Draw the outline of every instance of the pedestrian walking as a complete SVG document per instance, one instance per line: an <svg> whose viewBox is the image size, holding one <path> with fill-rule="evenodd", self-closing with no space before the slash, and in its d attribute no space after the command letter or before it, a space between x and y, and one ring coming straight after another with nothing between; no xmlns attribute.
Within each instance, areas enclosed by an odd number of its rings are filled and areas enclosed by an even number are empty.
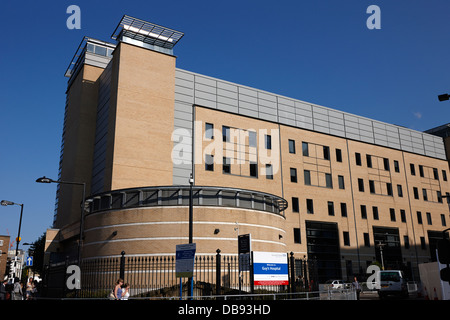
<svg viewBox="0 0 450 320"><path fill-rule="evenodd" d="M352 284L356 291L356 296L357 300L360 300L360 296L361 288L356 276L355 275L354 280Z"/></svg>
<svg viewBox="0 0 450 320"><path fill-rule="evenodd" d="M26 285L26 300L32 300L33 298L34 286L34 282L32 277L30 277Z"/></svg>
<svg viewBox="0 0 450 320"><path fill-rule="evenodd" d="M18 277L15 277L14 282L14 284L12 294L12 300L23 300L23 296L22 287Z"/></svg>
<svg viewBox="0 0 450 320"><path fill-rule="evenodd" d="M0 300L6 300L6 287L8 280L4 279L6 280L3 280L0 284Z"/></svg>
<svg viewBox="0 0 450 320"><path fill-rule="evenodd" d="M128 300L128 299L130 295L129 290L130 290L130 286L129 283L127 283L123 285L122 288L121 300Z"/></svg>
<svg viewBox="0 0 450 320"><path fill-rule="evenodd" d="M122 296L122 291L123 279L119 278L116 283L114 290L114 298L118 300L120 300Z"/></svg>

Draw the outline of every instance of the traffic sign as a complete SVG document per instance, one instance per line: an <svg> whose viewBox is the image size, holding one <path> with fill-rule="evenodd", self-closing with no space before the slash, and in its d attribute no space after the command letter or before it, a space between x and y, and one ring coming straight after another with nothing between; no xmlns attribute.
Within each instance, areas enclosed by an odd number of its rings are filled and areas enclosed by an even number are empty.
<svg viewBox="0 0 450 320"><path fill-rule="evenodd" d="M33 266L33 258L34 257L30 256L26 259L26 266Z"/></svg>

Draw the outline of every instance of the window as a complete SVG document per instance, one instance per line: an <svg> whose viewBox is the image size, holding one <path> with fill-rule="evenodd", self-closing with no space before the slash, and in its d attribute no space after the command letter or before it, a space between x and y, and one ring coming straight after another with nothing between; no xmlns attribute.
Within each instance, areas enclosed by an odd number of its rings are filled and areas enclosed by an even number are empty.
<svg viewBox="0 0 450 320"><path fill-rule="evenodd" d="M338 162L342 162L342 154L341 149L336 149L336 161Z"/></svg>
<svg viewBox="0 0 450 320"><path fill-rule="evenodd" d="M402 209L400 210L401 218L401 222L406 223L406 213L404 209Z"/></svg>
<svg viewBox="0 0 450 320"><path fill-rule="evenodd" d="M425 237L420 237L421 247L421 249L426 250L426 246Z"/></svg>
<svg viewBox="0 0 450 320"><path fill-rule="evenodd" d="M372 207L373 215L373 219L375 220L379 220L379 218L378 207L374 206Z"/></svg>
<svg viewBox="0 0 450 320"><path fill-rule="evenodd" d="M311 199L306 199L307 209L307 213L312 214L314 213L313 202L313 200Z"/></svg>
<svg viewBox="0 0 450 320"><path fill-rule="evenodd" d="M411 175L414 175L415 177L415 168L414 164L411 163L410 166Z"/></svg>
<svg viewBox="0 0 450 320"><path fill-rule="evenodd" d="M363 234L364 238L364 246L366 247L370 247L370 240L369 233L365 233Z"/></svg>
<svg viewBox="0 0 450 320"><path fill-rule="evenodd" d="M306 142L302 142L302 152L303 156L309 156L309 152L308 143Z"/></svg>
<svg viewBox="0 0 450 320"><path fill-rule="evenodd" d="M301 243L301 239L300 228L295 228L293 229L294 235L294 243L299 243L297 244Z"/></svg>
<svg viewBox="0 0 450 320"><path fill-rule="evenodd" d="M346 203L340 203L341 212L341 216L343 217L347 217L347 208Z"/></svg>
<svg viewBox="0 0 450 320"><path fill-rule="evenodd" d="M214 171L214 156L212 155L206 154L205 157L205 170L208 171Z"/></svg>
<svg viewBox="0 0 450 320"><path fill-rule="evenodd" d="M440 191L437 191L437 199L439 203L442 203L442 196Z"/></svg>
<svg viewBox="0 0 450 320"><path fill-rule="evenodd" d="M290 168L290 181L296 183L297 183L297 172L296 168Z"/></svg>
<svg viewBox="0 0 450 320"><path fill-rule="evenodd" d="M428 225L432 225L432 220L431 213L429 212L426 213L427 221Z"/></svg>
<svg viewBox="0 0 450 320"><path fill-rule="evenodd" d="M222 126L222 130L223 142L229 142L230 140L230 127L226 126Z"/></svg>
<svg viewBox="0 0 450 320"><path fill-rule="evenodd" d="M257 177L258 175L257 176L258 166L256 162L254 162L250 161L250 176L253 177Z"/></svg>
<svg viewBox="0 0 450 320"><path fill-rule="evenodd" d="M249 135L249 147L255 147L256 149L257 145L257 135L255 131L248 131Z"/></svg>
<svg viewBox="0 0 450 320"><path fill-rule="evenodd" d="M403 197L402 186L403 185L397 185L398 196L401 197Z"/></svg>
<svg viewBox="0 0 450 320"><path fill-rule="evenodd" d="M230 162L231 164L230 158L224 157L223 158L223 173L226 174L231 174L231 166Z"/></svg>
<svg viewBox="0 0 450 320"><path fill-rule="evenodd" d="M375 192L375 187L374 182L373 180L369 180L369 187L370 193L374 194Z"/></svg>
<svg viewBox="0 0 450 320"><path fill-rule="evenodd" d="M295 141L290 139L288 140L289 146L289 153L293 154L297 153L295 151Z"/></svg>
<svg viewBox="0 0 450 320"><path fill-rule="evenodd" d="M344 245L346 246L350 246L349 232L344 231L343 233Z"/></svg>
<svg viewBox="0 0 450 320"><path fill-rule="evenodd" d="M205 138L208 139L213 139L214 137L214 125L210 123L205 123Z"/></svg>
<svg viewBox="0 0 450 320"><path fill-rule="evenodd" d="M362 205L360 206L361 210L361 218L363 219L367 219L367 213L366 206L364 205Z"/></svg>
<svg viewBox="0 0 450 320"><path fill-rule="evenodd" d="M417 187L413 187L414 199L419 199L419 196Z"/></svg>
<svg viewBox="0 0 450 320"><path fill-rule="evenodd" d="M334 210L334 202L330 201L328 201L328 214L329 216L333 216L335 215Z"/></svg>
<svg viewBox="0 0 450 320"><path fill-rule="evenodd" d="M409 249L410 247L409 241L409 237L410 236L406 235L404 237L404 245L405 249Z"/></svg>
<svg viewBox="0 0 450 320"><path fill-rule="evenodd" d="M338 174L338 179L339 189L345 189L344 178L343 176L339 175Z"/></svg>
<svg viewBox="0 0 450 320"><path fill-rule="evenodd" d="M445 181L447 181L447 175L445 170L442 170L442 174L444 182Z"/></svg>
<svg viewBox="0 0 450 320"><path fill-rule="evenodd" d="M383 158L384 168L386 171L390 171L389 159L387 158Z"/></svg>
<svg viewBox="0 0 450 320"><path fill-rule="evenodd" d="M327 188L333 188L332 179L332 178L331 174L325 173L326 185Z"/></svg>
<svg viewBox="0 0 450 320"><path fill-rule="evenodd" d="M360 192L364 192L364 184L363 179L359 178L358 179L358 187Z"/></svg>
<svg viewBox="0 0 450 320"><path fill-rule="evenodd" d="M304 184L307 185L311 185L311 181L310 172L309 170L304 170Z"/></svg>
<svg viewBox="0 0 450 320"><path fill-rule="evenodd" d="M444 226L445 228L446 224L446 219L444 214L442 214L440 215L441 219L441 223L443 227Z"/></svg>
<svg viewBox="0 0 450 320"><path fill-rule="evenodd" d="M392 222L395 222L396 221L395 210L394 208L390 208L390 218Z"/></svg>
<svg viewBox="0 0 450 320"><path fill-rule="evenodd" d="M323 156L325 160L330 160L329 147L327 146L323 146Z"/></svg>
<svg viewBox="0 0 450 320"><path fill-rule="evenodd" d="M399 166L399 162L396 160L394 160L394 168L395 172L400 172Z"/></svg>
<svg viewBox="0 0 450 320"><path fill-rule="evenodd" d="M433 168L433 172L434 178L435 180L439 180L438 171L436 168Z"/></svg>
<svg viewBox="0 0 450 320"><path fill-rule="evenodd" d="M387 193L387 195L392 196L393 196L392 185L391 183L386 183Z"/></svg>
<svg viewBox="0 0 450 320"><path fill-rule="evenodd" d="M273 169L271 164L266 164L266 179L274 180L273 179Z"/></svg>
<svg viewBox="0 0 450 320"><path fill-rule="evenodd" d="M361 157L360 153L355 153L355 155L356 165L361 166Z"/></svg>
<svg viewBox="0 0 450 320"><path fill-rule="evenodd" d="M372 162L371 155L368 154L366 155L367 167L372 168Z"/></svg>
<svg viewBox="0 0 450 320"><path fill-rule="evenodd" d="M421 165L419 165L419 173L420 177L424 177L424 175L423 166Z"/></svg>
<svg viewBox="0 0 450 320"><path fill-rule="evenodd" d="M423 194L423 197L424 201L428 201L427 192L427 190L423 188L422 190Z"/></svg>
<svg viewBox="0 0 450 320"><path fill-rule="evenodd" d="M266 149L271 150L271 135L265 135L265 145Z"/></svg>
<svg viewBox="0 0 450 320"><path fill-rule="evenodd" d="M299 211L299 201L297 197L292 197L292 211L298 213Z"/></svg>
<svg viewBox="0 0 450 320"><path fill-rule="evenodd" d="M420 211L417 211L417 218L418 224L422 224L422 216Z"/></svg>

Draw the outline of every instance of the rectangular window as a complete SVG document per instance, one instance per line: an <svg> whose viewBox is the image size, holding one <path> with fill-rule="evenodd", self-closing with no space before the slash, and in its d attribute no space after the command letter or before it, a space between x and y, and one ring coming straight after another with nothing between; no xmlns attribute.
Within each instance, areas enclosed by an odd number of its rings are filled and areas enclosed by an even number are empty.
<svg viewBox="0 0 450 320"><path fill-rule="evenodd" d="M310 172L309 170L304 170L304 184L307 185L311 185L311 181Z"/></svg>
<svg viewBox="0 0 450 320"><path fill-rule="evenodd" d="M347 217L347 208L346 203L340 203L341 212L341 216L343 217Z"/></svg>
<svg viewBox="0 0 450 320"><path fill-rule="evenodd" d="M248 131L249 135L249 147L255 147L256 149L257 145L257 135L255 131Z"/></svg>
<svg viewBox="0 0 450 320"><path fill-rule="evenodd" d="M355 157L356 165L361 166L361 157L360 153L355 153Z"/></svg>
<svg viewBox="0 0 450 320"><path fill-rule="evenodd" d="M366 155L367 167L372 168L372 162L371 155L368 154Z"/></svg>
<svg viewBox="0 0 450 320"><path fill-rule="evenodd" d="M364 205L362 205L360 206L361 210L361 218L363 219L367 219L367 213L366 206Z"/></svg>
<svg viewBox="0 0 450 320"><path fill-rule="evenodd" d="M379 220L379 218L378 207L374 206L372 207L373 215L373 219L375 220Z"/></svg>
<svg viewBox="0 0 450 320"><path fill-rule="evenodd" d="M431 214L430 212L426 212L427 221L428 225L432 225L432 219Z"/></svg>
<svg viewBox="0 0 450 320"><path fill-rule="evenodd" d="M405 249L409 249L410 247L409 240L409 236L405 235L404 238L404 245Z"/></svg>
<svg viewBox="0 0 450 320"><path fill-rule="evenodd" d="M342 154L341 149L336 149L336 161L338 162L342 162Z"/></svg>
<svg viewBox="0 0 450 320"><path fill-rule="evenodd" d="M373 180L369 180L369 187L370 193L375 194L375 185Z"/></svg>
<svg viewBox="0 0 450 320"><path fill-rule="evenodd" d="M421 165L419 165L419 173L420 177L424 177L424 173L423 166Z"/></svg>
<svg viewBox="0 0 450 320"><path fill-rule="evenodd" d="M400 210L401 216L401 222L406 223L406 213L404 209L402 209Z"/></svg>
<svg viewBox="0 0 450 320"><path fill-rule="evenodd" d="M312 214L314 213L313 202L313 200L311 199L306 199L307 209L307 213Z"/></svg>
<svg viewBox="0 0 450 320"><path fill-rule="evenodd" d="M395 172L400 172L399 166L399 162L396 160L394 160L394 166Z"/></svg>
<svg viewBox="0 0 450 320"><path fill-rule="evenodd" d="M301 239L300 228L295 228L293 229L294 235L294 243L298 243L299 244L301 243Z"/></svg>
<svg viewBox="0 0 450 320"><path fill-rule="evenodd" d="M272 147L271 140L271 135L265 135L265 146L267 150L271 150L271 145Z"/></svg>
<svg viewBox="0 0 450 320"><path fill-rule="evenodd" d="M363 179L359 178L358 179L358 188L360 192L364 192L364 184Z"/></svg>
<svg viewBox="0 0 450 320"><path fill-rule="evenodd" d="M327 188L333 188L332 178L331 174L325 173L326 185Z"/></svg>
<svg viewBox="0 0 450 320"><path fill-rule="evenodd" d="M338 179L339 189L345 189L344 178L343 176L339 175L338 174Z"/></svg>
<svg viewBox="0 0 450 320"><path fill-rule="evenodd" d="M330 160L330 158L329 147L327 146L323 146L323 156L325 160Z"/></svg>
<svg viewBox="0 0 450 320"><path fill-rule="evenodd" d="M413 187L414 199L419 199L419 196L417 187Z"/></svg>
<svg viewBox="0 0 450 320"><path fill-rule="evenodd" d="M230 158L224 157L223 158L223 173L226 174L231 174L231 163Z"/></svg>
<svg viewBox="0 0 450 320"><path fill-rule="evenodd" d="M422 220L422 216L420 211L417 211L417 218L418 224L422 224L423 223Z"/></svg>
<svg viewBox="0 0 450 320"><path fill-rule="evenodd" d="M443 227L447 226L446 223L446 219L444 214L441 214L440 216L441 218L441 222L442 226L445 226Z"/></svg>
<svg viewBox="0 0 450 320"><path fill-rule="evenodd" d="M349 232L344 231L343 233L344 245L346 246L350 246Z"/></svg>
<svg viewBox="0 0 450 320"><path fill-rule="evenodd" d="M434 178L435 180L439 180L438 171L436 168L433 168L433 172Z"/></svg>
<svg viewBox="0 0 450 320"><path fill-rule="evenodd" d="M390 171L389 159L387 158L383 158L384 168L386 171Z"/></svg>
<svg viewBox="0 0 450 320"><path fill-rule="evenodd" d="M421 249L426 250L426 244L425 237L420 237L421 247Z"/></svg>
<svg viewBox="0 0 450 320"><path fill-rule="evenodd" d="M214 137L214 125L210 123L205 123L205 138L208 139L213 139Z"/></svg>
<svg viewBox="0 0 450 320"><path fill-rule="evenodd" d="M302 152L303 156L309 156L309 150L308 143L306 142L302 142Z"/></svg>
<svg viewBox="0 0 450 320"><path fill-rule="evenodd" d="M297 197L292 197L292 211L298 213L299 211L299 201Z"/></svg>
<svg viewBox="0 0 450 320"><path fill-rule="evenodd" d="M398 196L401 197L403 197L402 186L403 185L397 185Z"/></svg>
<svg viewBox="0 0 450 320"><path fill-rule="evenodd" d="M222 130L223 142L229 142L230 140L230 127L226 126L222 126Z"/></svg>
<svg viewBox="0 0 450 320"><path fill-rule="evenodd" d="M423 188L422 190L423 196L424 201L428 201L427 192L427 190Z"/></svg>
<svg viewBox="0 0 450 320"><path fill-rule="evenodd" d="M289 153L293 154L297 153L295 151L295 140L288 139L290 140L288 140L289 146Z"/></svg>
<svg viewBox="0 0 450 320"><path fill-rule="evenodd" d="M387 195L392 196L393 196L392 185L391 183L386 183L387 193Z"/></svg>
<svg viewBox="0 0 450 320"><path fill-rule="evenodd" d="M440 191L437 191L437 199L439 203L442 203L442 195Z"/></svg>
<svg viewBox="0 0 450 320"><path fill-rule="evenodd" d="M273 179L273 169L271 164L266 164L266 179L274 180Z"/></svg>
<svg viewBox="0 0 450 320"><path fill-rule="evenodd" d="M410 165L410 169L411 175L415 176L415 168L414 164L411 163Z"/></svg>
<svg viewBox="0 0 450 320"><path fill-rule="evenodd" d="M447 181L447 175L445 170L442 170L442 174L444 182L445 181Z"/></svg>
<svg viewBox="0 0 450 320"><path fill-rule="evenodd" d="M296 183L297 183L297 169L295 168L290 168L290 181Z"/></svg>
<svg viewBox="0 0 450 320"><path fill-rule="evenodd" d="M394 208L390 208L390 218L392 222L395 222L396 221L395 210Z"/></svg>
<svg viewBox="0 0 450 320"><path fill-rule="evenodd" d="M214 171L214 156L212 155L206 154L205 157L205 170L208 171Z"/></svg>
<svg viewBox="0 0 450 320"><path fill-rule="evenodd" d="M363 234L364 238L364 246L366 247L370 247L370 240L369 233L365 233Z"/></svg>
<svg viewBox="0 0 450 320"><path fill-rule="evenodd" d="M328 201L328 214L329 216L333 216L335 215L334 210L334 202L330 201Z"/></svg>
<svg viewBox="0 0 450 320"><path fill-rule="evenodd" d="M250 161L250 176L253 177L258 177L257 171L258 173L258 166L256 162L254 162Z"/></svg>

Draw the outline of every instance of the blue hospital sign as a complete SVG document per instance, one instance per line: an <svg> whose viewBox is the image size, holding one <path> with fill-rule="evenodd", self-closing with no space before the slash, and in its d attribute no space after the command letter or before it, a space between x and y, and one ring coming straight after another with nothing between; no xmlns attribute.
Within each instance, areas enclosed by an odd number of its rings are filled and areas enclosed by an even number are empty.
<svg viewBox="0 0 450 320"><path fill-rule="evenodd" d="M289 285L287 253L265 252L253 252L254 285Z"/></svg>

